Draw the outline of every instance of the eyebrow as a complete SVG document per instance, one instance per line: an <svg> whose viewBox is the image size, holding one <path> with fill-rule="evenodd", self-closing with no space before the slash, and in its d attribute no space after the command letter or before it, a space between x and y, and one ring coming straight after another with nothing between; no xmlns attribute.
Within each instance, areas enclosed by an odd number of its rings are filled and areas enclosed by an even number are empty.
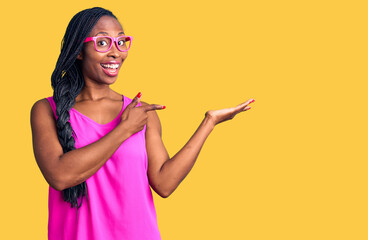
<svg viewBox="0 0 368 240"><path fill-rule="evenodd" d="M96 36L100 34L109 35L107 32L99 32L94 36ZM124 32L121 32L117 34L119 35L124 34L122 35L126 34Z"/></svg>

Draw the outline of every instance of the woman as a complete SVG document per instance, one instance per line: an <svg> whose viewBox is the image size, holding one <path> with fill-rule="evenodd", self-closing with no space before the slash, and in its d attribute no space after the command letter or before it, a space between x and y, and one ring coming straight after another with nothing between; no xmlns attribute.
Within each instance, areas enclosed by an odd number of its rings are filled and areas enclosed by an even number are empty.
<svg viewBox="0 0 368 240"><path fill-rule="evenodd" d="M161 239L157 224L157 220L150 185L156 193L165 198L171 194L190 171L194 164L204 142L217 123L231 119L237 114L248 109L252 99L234 108L208 111L198 129L183 148L173 158L169 157L161 138L161 126L156 110L163 110L165 106L140 102L141 94L131 99L110 89L110 85L115 82L122 64L127 57L133 37L127 36L117 19L110 11L100 8L92 8L81 11L74 16L68 26L62 42L61 52L51 79L54 92L53 96L36 102L31 111L31 123L35 158L40 169L49 185L49 216L48 233L49 239L110 239Z"/></svg>

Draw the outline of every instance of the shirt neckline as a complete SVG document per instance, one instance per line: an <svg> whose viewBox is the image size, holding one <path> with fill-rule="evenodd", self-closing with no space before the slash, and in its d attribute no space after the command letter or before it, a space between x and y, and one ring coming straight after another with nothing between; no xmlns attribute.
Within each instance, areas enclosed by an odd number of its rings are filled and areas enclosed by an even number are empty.
<svg viewBox="0 0 368 240"><path fill-rule="evenodd" d="M71 110L78 114L89 121L97 125L101 126L105 126L109 125L113 123L119 119L122 113L125 108L126 101L126 97L123 95L122 94L123 104L122 108L117 116L111 121L107 123L103 124L99 123L94 120L83 114L77 110L73 108L71 108Z"/></svg>

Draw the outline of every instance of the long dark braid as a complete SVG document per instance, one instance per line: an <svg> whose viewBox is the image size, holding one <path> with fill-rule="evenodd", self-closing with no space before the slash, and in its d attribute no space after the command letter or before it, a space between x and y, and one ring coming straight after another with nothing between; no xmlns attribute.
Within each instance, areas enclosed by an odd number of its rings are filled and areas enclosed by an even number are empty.
<svg viewBox="0 0 368 240"><path fill-rule="evenodd" d="M80 66L80 61L76 59L78 55L82 50L83 46L83 42L99 19L103 16L110 16L116 18L110 11L96 6L95 8L87 9L76 14L71 20L66 30L61 46L61 51L51 78L51 83L53 90L54 88L53 98L56 104L57 126L57 134L64 153L75 149L75 138L76 136L69 121L70 117L69 112L75 103L75 99L81 91L84 85L84 78ZM83 201L83 195L88 197L87 190L87 186L86 181L80 184L63 190L63 200L71 203L71 207L75 207L79 209ZM81 201L78 205L78 198L81 197Z"/></svg>

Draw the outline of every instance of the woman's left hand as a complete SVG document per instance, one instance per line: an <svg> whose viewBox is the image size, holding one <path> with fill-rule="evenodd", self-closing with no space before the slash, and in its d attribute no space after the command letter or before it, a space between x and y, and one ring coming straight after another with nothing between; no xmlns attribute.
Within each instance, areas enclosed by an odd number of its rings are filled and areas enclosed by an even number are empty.
<svg viewBox="0 0 368 240"><path fill-rule="evenodd" d="M210 110L206 112L205 116L213 122L214 126L220 123L234 118L238 113L249 110L252 107L248 106L248 105L256 100L252 99L249 99L249 100L235 107L231 108L222 109L218 110Z"/></svg>

